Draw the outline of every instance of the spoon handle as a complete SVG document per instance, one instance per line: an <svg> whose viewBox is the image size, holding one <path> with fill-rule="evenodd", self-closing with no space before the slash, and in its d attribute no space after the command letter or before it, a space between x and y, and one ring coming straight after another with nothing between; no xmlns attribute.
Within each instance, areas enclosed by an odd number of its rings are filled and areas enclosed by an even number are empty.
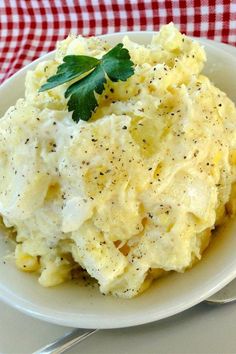
<svg viewBox="0 0 236 354"><path fill-rule="evenodd" d="M97 329L88 330L86 329L76 329L71 332L58 339L33 353L34 354L59 354L64 353L75 345L87 338L89 336L93 334L99 330Z"/></svg>

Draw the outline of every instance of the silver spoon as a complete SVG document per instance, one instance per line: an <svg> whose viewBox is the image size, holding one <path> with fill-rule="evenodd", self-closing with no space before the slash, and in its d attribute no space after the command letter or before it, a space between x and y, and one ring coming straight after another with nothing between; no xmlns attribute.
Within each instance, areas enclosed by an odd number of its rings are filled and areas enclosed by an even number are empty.
<svg viewBox="0 0 236 354"><path fill-rule="evenodd" d="M33 353L34 354L61 354L72 348L72 347L98 331L98 329L93 329L89 330L85 329L76 329L44 347ZM224 304L236 301L236 279L235 279L225 287L215 294L208 298L205 302L209 304Z"/></svg>
<svg viewBox="0 0 236 354"><path fill-rule="evenodd" d="M53 342L40 349L33 353L34 354L59 354L64 353L71 348L91 335L98 331L98 329L89 329L91 330L85 329L76 329L59 338Z"/></svg>
<svg viewBox="0 0 236 354"><path fill-rule="evenodd" d="M228 303L236 301L236 279L235 279L218 292L213 295L206 300L204 301L210 304L219 304L219 305Z"/></svg>

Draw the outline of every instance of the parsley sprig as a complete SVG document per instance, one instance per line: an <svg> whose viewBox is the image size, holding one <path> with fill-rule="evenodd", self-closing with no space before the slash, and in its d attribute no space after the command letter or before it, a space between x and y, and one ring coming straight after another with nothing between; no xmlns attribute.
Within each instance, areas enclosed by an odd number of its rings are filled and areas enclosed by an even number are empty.
<svg viewBox="0 0 236 354"><path fill-rule="evenodd" d="M58 66L56 74L50 77L45 84L41 86L39 93L48 90L72 80L78 78L78 80L69 86L65 92L65 98L69 98L67 103L69 111L73 111L72 118L76 123L80 120L88 121L98 104L95 93L100 94L104 91L108 77L112 82L125 81L134 74L134 65L130 58L128 50L124 48L122 43L119 43L100 59L82 55L68 55L63 58L63 64Z"/></svg>

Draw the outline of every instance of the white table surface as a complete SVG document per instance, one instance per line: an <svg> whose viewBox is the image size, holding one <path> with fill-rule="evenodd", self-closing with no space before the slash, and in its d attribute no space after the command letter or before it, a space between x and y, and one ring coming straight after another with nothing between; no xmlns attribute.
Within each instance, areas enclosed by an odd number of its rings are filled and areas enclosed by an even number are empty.
<svg viewBox="0 0 236 354"><path fill-rule="evenodd" d="M70 354L236 354L236 303L232 303L227 305L218 305L216 306L204 304L199 305L183 313L161 321L151 324L127 329L113 330L103 330L93 335L68 352ZM0 302L0 350L2 354L29 354L44 345L65 333L70 329L50 324L34 319L22 314Z"/></svg>
<svg viewBox="0 0 236 354"><path fill-rule="evenodd" d="M147 325L126 329L101 331L93 335L68 352L70 354L236 354L236 302L231 304L214 306L206 304L201 304L185 312L161 321ZM39 348L54 340L70 330L70 328L62 327L43 322L25 315L0 302L0 354L30 354ZM224 45L220 45L232 54L236 56L236 48Z"/></svg>

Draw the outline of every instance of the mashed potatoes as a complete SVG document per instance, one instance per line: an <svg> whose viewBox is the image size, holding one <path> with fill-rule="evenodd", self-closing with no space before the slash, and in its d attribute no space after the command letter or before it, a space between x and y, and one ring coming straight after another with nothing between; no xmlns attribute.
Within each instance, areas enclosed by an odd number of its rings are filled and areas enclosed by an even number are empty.
<svg viewBox="0 0 236 354"><path fill-rule="evenodd" d="M70 37L58 44L55 59L40 63L35 70L27 73L25 98L18 100L15 106L10 108L0 122L0 212L7 227L14 227L17 233L15 256L17 266L22 270L38 272L40 285L53 286L68 280L76 270L83 268L99 282L101 292L128 298L135 296L146 288L153 278L172 270L182 272L200 258L209 241L212 229L223 220L226 207L233 213L235 208L232 196L236 177L236 111L233 103L201 73L206 58L204 50L198 43L180 34L172 24L163 27L147 46L134 43L127 36L122 41L128 50L135 65L135 74L125 82L109 83L102 95L98 96L99 106L90 121L75 123L68 112L64 93L69 83L39 94L39 87L54 73L66 54L83 54L99 58L111 48L103 39L95 38Z"/></svg>

